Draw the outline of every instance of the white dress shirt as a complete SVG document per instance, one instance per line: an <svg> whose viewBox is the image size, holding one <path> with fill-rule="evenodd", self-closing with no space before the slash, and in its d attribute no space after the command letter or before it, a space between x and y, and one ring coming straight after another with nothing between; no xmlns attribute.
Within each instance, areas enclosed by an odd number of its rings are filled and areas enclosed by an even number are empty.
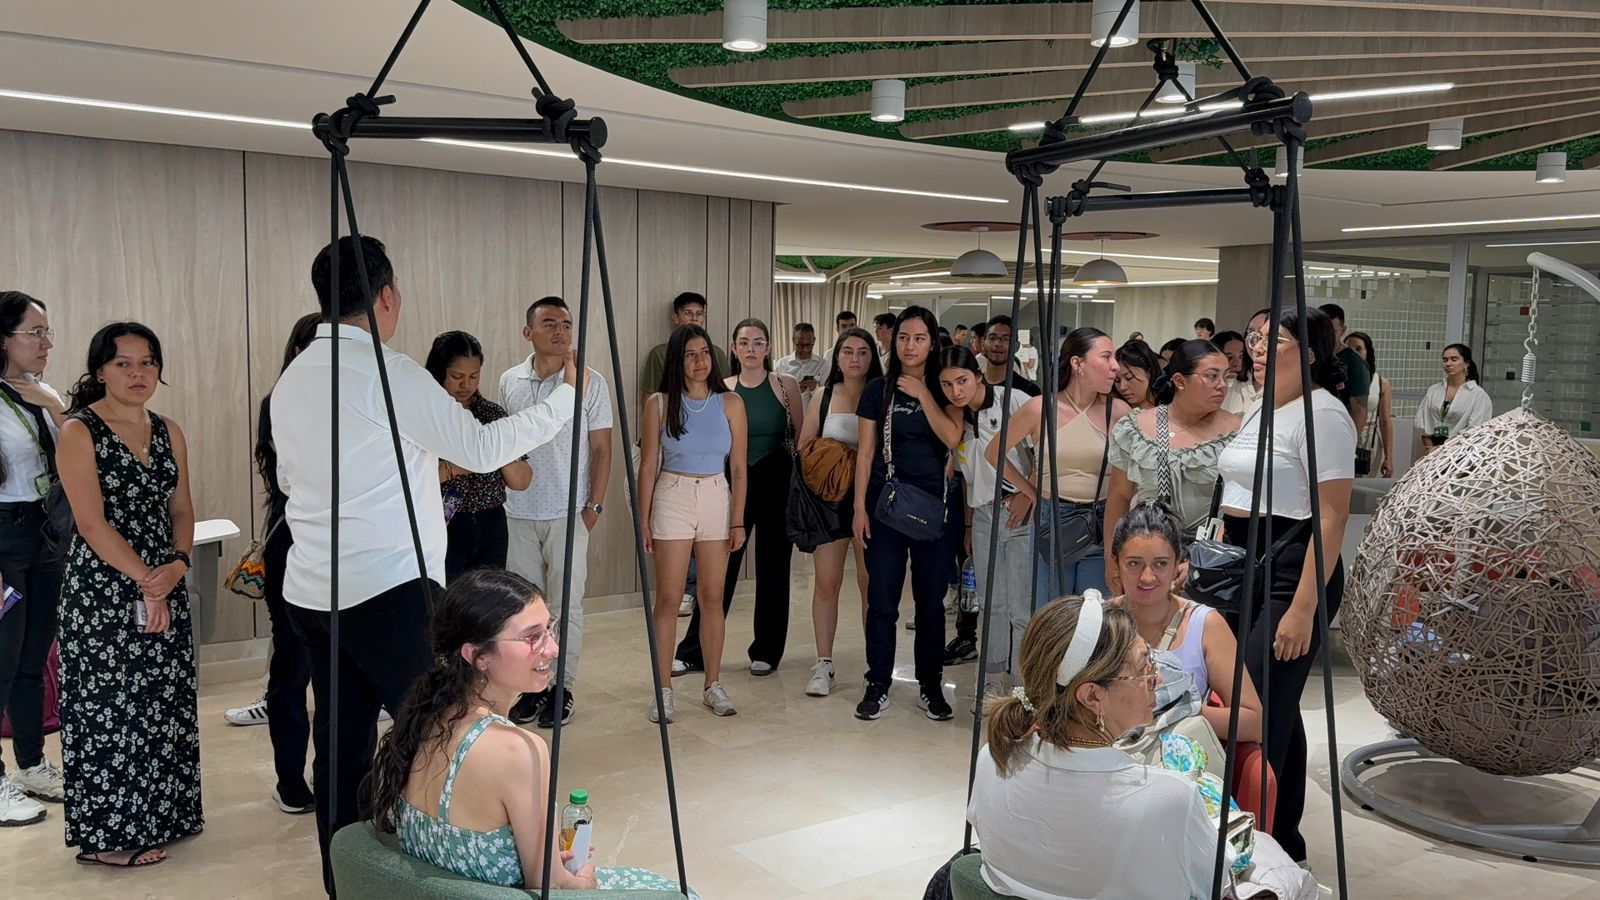
<svg viewBox="0 0 1600 900"><path fill-rule="evenodd" d="M535 448L527 457L533 471L533 481L525 491L507 490L506 515L515 519L541 521L563 518L567 515L572 437L572 424L569 418L554 439ZM541 380L533 370L532 355L503 373L498 382L501 404L509 414L536 406L563 387L563 369ZM582 425L587 432L613 428L612 409L606 381L591 368L584 398ZM588 502L590 482L589 441L585 439L578 442L580 504Z"/></svg>
<svg viewBox="0 0 1600 900"><path fill-rule="evenodd" d="M775 364L775 370L779 373L793 376L798 382L808 377L815 378L820 386L828 373L830 361L814 353L810 358L802 360L793 354L780 358Z"/></svg>
<svg viewBox="0 0 1600 900"><path fill-rule="evenodd" d="M4 401L0 399L0 453L4 458L7 478L0 486L0 502L15 503L35 502L42 499L36 487L38 477L48 472L47 464L36 436L38 421L26 405L18 402L17 407L26 419L25 423ZM58 439L60 431L47 411L43 416L52 438ZM40 382L40 386L59 402L61 398L53 388Z"/></svg>
<svg viewBox="0 0 1600 900"><path fill-rule="evenodd" d="M369 332L340 324L340 502L339 591L341 608L348 608L418 577L391 433ZM563 385L537 406L486 425L453 398L415 360L385 347L384 358L393 395L402 453L415 506L428 577L443 585L447 536L437 470L440 457L471 471L491 472L553 438L571 416L575 391ZM332 498L329 399L332 327L319 324L316 338L280 376L270 402L280 484L288 496L287 520L295 538L286 567L284 598L295 606L322 611L330 609L331 512Z"/></svg>
<svg viewBox="0 0 1600 900"><path fill-rule="evenodd" d="M981 838L984 880L997 893L1034 900L1202 900L1209 898L1218 833L1194 784L1178 774L1143 765L1119 749L1062 749L1034 737L1026 739L1010 776L1001 776L986 745L981 750L967 816Z"/></svg>

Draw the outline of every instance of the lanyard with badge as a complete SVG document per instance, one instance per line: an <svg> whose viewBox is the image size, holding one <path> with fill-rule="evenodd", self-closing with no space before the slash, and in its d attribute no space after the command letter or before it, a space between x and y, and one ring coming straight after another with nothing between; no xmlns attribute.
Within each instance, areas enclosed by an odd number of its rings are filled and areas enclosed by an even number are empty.
<svg viewBox="0 0 1600 900"><path fill-rule="evenodd" d="M42 500L49 494L53 479L49 472L50 466L50 461L33 420L15 402L8 391L0 391L0 396L4 397L6 403L33 440L46 467L47 471L34 479L34 483L37 494Z"/></svg>

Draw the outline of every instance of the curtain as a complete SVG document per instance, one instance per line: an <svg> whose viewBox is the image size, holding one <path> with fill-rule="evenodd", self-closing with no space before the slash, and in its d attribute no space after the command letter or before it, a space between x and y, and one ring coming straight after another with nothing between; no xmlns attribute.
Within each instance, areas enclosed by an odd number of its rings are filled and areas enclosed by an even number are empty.
<svg viewBox="0 0 1600 900"><path fill-rule="evenodd" d="M774 285L773 320L770 324L775 345L773 352L775 359L793 353L792 336L794 325L806 321L815 327L818 339L815 351L820 355L830 354L836 337L835 316L846 309L856 313L859 325L871 332L871 317L887 308L882 300L868 300L866 296L868 285L865 281L839 281L820 284L779 283Z"/></svg>

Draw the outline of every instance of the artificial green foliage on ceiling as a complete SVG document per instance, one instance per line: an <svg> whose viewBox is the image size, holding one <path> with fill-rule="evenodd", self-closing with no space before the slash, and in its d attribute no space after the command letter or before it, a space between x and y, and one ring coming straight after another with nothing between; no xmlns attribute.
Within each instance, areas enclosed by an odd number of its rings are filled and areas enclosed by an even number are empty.
<svg viewBox="0 0 1600 900"><path fill-rule="evenodd" d="M871 81L836 81L689 89L678 86L668 74L674 68L725 64L755 58L774 59L856 53L875 49L911 49L932 46L932 42L774 43L759 54L734 53L716 44L580 44L567 39L555 23L568 19L682 15L719 12L724 0L501 0L518 33L561 54L646 85L742 111L803 124L890 139L902 139L899 123L875 123L866 114L797 120L783 113L783 103L870 92ZM767 0L770 10L831 9L870 5L878 7L988 5L1008 2L1027 3L1035 0ZM1327 168L1356 169L1426 170L1436 152L1413 146L1327 164ZM1020 148L1030 135L999 131L924 142L1003 153ZM1014 103L967 107L906 110L905 124L947 119L1033 104ZM1177 57L1213 68L1225 65L1213 40L1186 38L1177 42ZM1505 170L1532 169L1538 149L1466 166L1463 170ZM1600 137L1543 148L1566 150L1573 164L1600 151ZM556 92L584 104L583 85L554 84ZM908 86L987 76L943 76L906 79ZM493 21L493 17L479 0L455 0L459 4ZM1186 161L1198 165L1234 165L1226 155ZM1143 152L1115 157L1122 162L1148 162L1150 154ZM1347 137L1308 141L1311 148ZM487 46L474 52L500 52ZM1317 133L1314 119L1309 132Z"/></svg>
<svg viewBox="0 0 1600 900"><path fill-rule="evenodd" d="M501 0L518 33L561 54L644 84L749 113L820 127L892 139L901 139L899 123L875 123L866 115L795 119L784 113L783 103L869 92L871 81L841 81L688 89L675 84L668 73L674 68L725 64L757 58L772 59L854 53L879 49L914 49L933 45L929 42L909 43L884 42L772 44L760 54L735 53L715 44L580 44L565 38L555 23L567 19L678 15L719 12L724 0ZM1021 147L1027 136L1002 131L949 138L936 143L1003 153ZM945 119L1031 104L1016 103L972 107L907 110L905 124ZM1215 41L1185 38L1178 43L1177 57L1212 67L1221 66ZM862 7L866 0L768 0L772 11ZM868 4L881 7L931 5L994 5L993 0L873 0ZM906 79L908 86L984 76L943 76ZM584 102L581 86L553 84L558 94ZM459 4L492 20L492 15L478 0L456 0Z"/></svg>

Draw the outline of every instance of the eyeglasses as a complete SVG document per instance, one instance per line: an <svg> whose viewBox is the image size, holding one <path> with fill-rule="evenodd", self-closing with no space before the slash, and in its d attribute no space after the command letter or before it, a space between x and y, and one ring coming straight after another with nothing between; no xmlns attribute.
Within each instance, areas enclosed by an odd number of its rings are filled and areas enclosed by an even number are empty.
<svg viewBox="0 0 1600 900"><path fill-rule="evenodd" d="M31 329L22 330L11 332L9 336L30 336L40 340L46 340L53 339L54 333L52 329L46 326L37 326Z"/></svg>
<svg viewBox="0 0 1600 900"><path fill-rule="evenodd" d="M1225 382L1226 378L1226 373L1215 371L1196 372L1191 377L1208 383L1214 385L1219 385Z"/></svg>
<svg viewBox="0 0 1600 900"><path fill-rule="evenodd" d="M1248 350L1255 351L1266 345L1267 337L1260 332L1252 332L1247 333L1245 341ZM1277 335L1276 340L1278 344L1290 343L1294 342L1294 338L1281 335Z"/></svg>
<svg viewBox="0 0 1600 900"><path fill-rule="evenodd" d="M1146 654L1140 674L1125 676L1115 676L1104 680L1107 684L1120 681L1132 681L1147 680L1153 689L1159 682L1159 676L1157 668L1152 657Z"/></svg>
<svg viewBox="0 0 1600 900"><path fill-rule="evenodd" d="M531 651L536 651L547 639L554 640L560 621L559 617L552 617L544 629L520 637L492 639L484 643L497 643L506 642L526 644Z"/></svg>
<svg viewBox="0 0 1600 900"><path fill-rule="evenodd" d="M735 347L739 349L764 350L769 346L769 342L764 339L741 339L735 342Z"/></svg>

